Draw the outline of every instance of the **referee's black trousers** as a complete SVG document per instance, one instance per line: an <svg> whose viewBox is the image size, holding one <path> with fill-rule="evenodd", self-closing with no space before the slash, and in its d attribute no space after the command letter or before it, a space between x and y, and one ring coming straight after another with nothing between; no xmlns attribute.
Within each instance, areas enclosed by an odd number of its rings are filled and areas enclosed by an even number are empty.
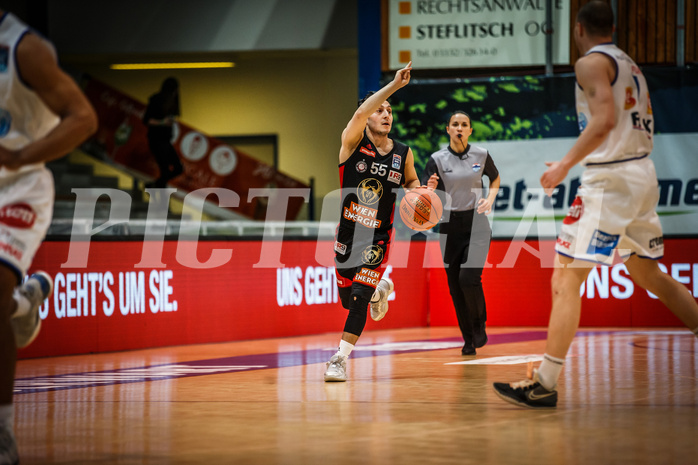
<svg viewBox="0 0 698 465"><path fill-rule="evenodd" d="M448 222L442 224L440 228L440 242L450 293L455 309L460 330L466 346L473 344L475 332L484 332L485 324L487 317L485 298L481 279L491 240L491 230L487 217L483 214L478 214L473 210L459 212L451 211Z"/></svg>

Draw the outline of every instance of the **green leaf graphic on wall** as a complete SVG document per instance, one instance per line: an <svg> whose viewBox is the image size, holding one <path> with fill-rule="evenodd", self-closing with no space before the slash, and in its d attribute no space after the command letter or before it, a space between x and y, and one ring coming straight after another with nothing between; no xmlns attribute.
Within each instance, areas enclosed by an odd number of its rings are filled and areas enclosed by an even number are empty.
<svg viewBox="0 0 698 465"><path fill-rule="evenodd" d="M552 78L529 76L416 82L402 89L392 98L395 118L393 136L413 149L416 169L420 175L430 155L449 142L445 131L448 117L456 110L462 110L470 115L474 131L470 138L471 142L502 140L522 140L549 137L576 137L578 133L574 103L574 78L571 74Z"/></svg>

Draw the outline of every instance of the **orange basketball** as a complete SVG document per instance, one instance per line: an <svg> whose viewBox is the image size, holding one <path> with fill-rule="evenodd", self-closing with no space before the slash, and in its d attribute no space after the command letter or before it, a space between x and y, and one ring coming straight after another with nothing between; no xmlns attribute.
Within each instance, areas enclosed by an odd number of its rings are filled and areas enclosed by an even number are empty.
<svg viewBox="0 0 698 465"><path fill-rule="evenodd" d="M406 192L406 193L399 206L401 220L410 228L417 231L424 231L433 228L439 221L443 212L442 202L435 192L425 187L419 187Z"/></svg>

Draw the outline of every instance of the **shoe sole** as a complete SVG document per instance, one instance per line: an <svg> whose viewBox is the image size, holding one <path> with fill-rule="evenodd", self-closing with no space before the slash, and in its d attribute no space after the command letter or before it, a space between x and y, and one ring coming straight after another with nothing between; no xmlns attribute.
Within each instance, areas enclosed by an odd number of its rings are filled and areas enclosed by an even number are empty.
<svg viewBox="0 0 698 465"><path fill-rule="evenodd" d="M524 403L505 395L501 393L495 388L493 388L498 397L507 402L517 406L535 410L556 409L556 406L532 406L528 404Z"/></svg>
<svg viewBox="0 0 698 465"><path fill-rule="evenodd" d="M325 376L324 379L325 382L344 382L348 379L344 378L338 378L329 376Z"/></svg>

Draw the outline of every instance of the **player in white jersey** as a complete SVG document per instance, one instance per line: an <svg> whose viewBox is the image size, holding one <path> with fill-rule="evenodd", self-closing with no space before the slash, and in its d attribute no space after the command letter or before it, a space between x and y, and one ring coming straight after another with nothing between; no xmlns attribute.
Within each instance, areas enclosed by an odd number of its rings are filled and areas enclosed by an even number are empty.
<svg viewBox="0 0 698 465"><path fill-rule="evenodd" d="M582 57L575 63L577 110L581 133L575 144L560 162L547 163L548 168L541 178L541 184L549 196L564 179L570 168L579 163L585 166L578 194L561 228L556 245L556 265L551 282L553 300L545 354L539 369L529 374L529 379L516 383L494 383L495 392L506 401L529 408L548 408L557 406L557 383L567 353L579 324L581 308L580 287L595 264L611 265L616 251L625 261L626 267L635 283L653 293L689 328L698 336L698 304L684 286L659 269L656 260L663 256L663 243L661 226L655 210L658 200L658 183L653 163L649 157L652 148L653 120L647 84L638 66L622 51L612 44L613 11L607 2L593 0L580 8L574 32L575 41Z"/></svg>
<svg viewBox="0 0 698 465"><path fill-rule="evenodd" d="M64 156L97 130L97 119L93 109L75 82L58 66L55 52L51 44L30 29L12 14L0 10L0 465L19 463L13 431L14 413L12 400L17 347L25 347L37 336L40 325L38 307L51 292L53 284L50 275L37 272L22 284L23 279L46 233L51 220L54 194L53 179L43 163Z"/></svg>

